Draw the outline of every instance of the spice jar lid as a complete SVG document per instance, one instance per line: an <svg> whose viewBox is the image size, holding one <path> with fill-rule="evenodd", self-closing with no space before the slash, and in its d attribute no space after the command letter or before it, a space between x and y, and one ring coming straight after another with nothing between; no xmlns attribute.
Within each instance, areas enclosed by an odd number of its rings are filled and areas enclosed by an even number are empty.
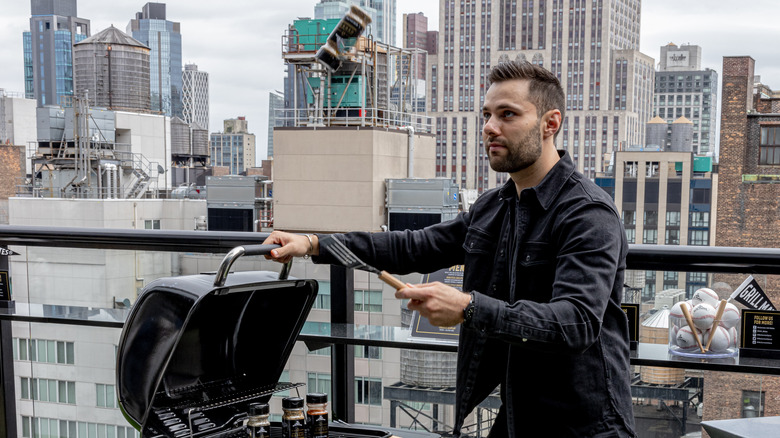
<svg viewBox="0 0 780 438"><path fill-rule="evenodd" d="M288 409L303 408L304 402L303 398L297 397L287 397L282 400L282 406L284 409Z"/></svg>
<svg viewBox="0 0 780 438"><path fill-rule="evenodd" d="M327 403L328 399L328 397L326 393L310 393L306 395L306 402L309 403L321 404L322 403Z"/></svg>
<svg viewBox="0 0 780 438"><path fill-rule="evenodd" d="M264 403L253 403L249 405L249 416L262 415L268 415L270 411L269 409L269 405Z"/></svg>

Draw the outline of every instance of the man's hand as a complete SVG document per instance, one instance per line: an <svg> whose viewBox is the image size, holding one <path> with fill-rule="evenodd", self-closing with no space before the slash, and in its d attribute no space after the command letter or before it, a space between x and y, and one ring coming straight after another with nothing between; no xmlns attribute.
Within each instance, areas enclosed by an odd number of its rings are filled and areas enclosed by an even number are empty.
<svg viewBox="0 0 780 438"><path fill-rule="evenodd" d="M290 261L295 257L301 257L305 255L319 255L319 249L318 240L316 235L308 235L312 240L311 245L307 236L278 231L274 231L269 236L262 244L276 244L281 245L281 248L272 250L265 258L269 260L273 260L282 263L286 263Z"/></svg>
<svg viewBox="0 0 780 438"><path fill-rule="evenodd" d="M457 325L463 321L463 309L469 304L470 295L439 282L412 285L396 291L395 296L400 299L410 299L408 306L410 310L419 312L423 317L427 318L432 325L442 327L449 327Z"/></svg>

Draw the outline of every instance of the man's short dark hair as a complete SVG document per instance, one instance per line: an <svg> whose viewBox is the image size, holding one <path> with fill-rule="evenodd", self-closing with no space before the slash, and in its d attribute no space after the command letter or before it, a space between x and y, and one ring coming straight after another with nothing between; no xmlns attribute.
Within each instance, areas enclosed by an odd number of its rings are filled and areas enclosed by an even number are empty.
<svg viewBox="0 0 780 438"><path fill-rule="evenodd" d="M491 69L488 78L490 84L512 80L529 80L529 100L536 106L539 117L553 109L558 109L561 113L561 119L563 119L565 108L565 95L560 82L554 74L540 66L532 64L526 61L509 61L500 63Z"/></svg>

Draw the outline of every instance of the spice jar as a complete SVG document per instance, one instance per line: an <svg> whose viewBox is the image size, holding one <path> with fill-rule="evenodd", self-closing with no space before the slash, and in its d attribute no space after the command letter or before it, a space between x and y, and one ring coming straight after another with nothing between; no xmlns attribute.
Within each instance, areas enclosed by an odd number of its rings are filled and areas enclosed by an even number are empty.
<svg viewBox="0 0 780 438"><path fill-rule="evenodd" d="M306 428L304 412L304 400L299 397L287 397L282 400L283 415L282 416L282 433L284 438L305 438Z"/></svg>
<svg viewBox="0 0 780 438"><path fill-rule="evenodd" d="M309 438L328 438L328 425L327 394L323 393L309 393L306 397L307 408L306 415L307 424L309 432Z"/></svg>
<svg viewBox="0 0 780 438"><path fill-rule="evenodd" d="M252 403L249 407L249 414L247 424L247 436L250 438L270 438L271 434L270 429L269 413L269 408L268 404L262 403Z"/></svg>

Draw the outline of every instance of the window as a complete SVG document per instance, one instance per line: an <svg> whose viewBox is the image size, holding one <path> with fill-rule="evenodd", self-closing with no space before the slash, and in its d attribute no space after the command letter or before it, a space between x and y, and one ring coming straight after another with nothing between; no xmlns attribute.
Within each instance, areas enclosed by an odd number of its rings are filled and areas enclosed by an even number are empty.
<svg viewBox="0 0 780 438"><path fill-rule="evenodd" d="M635 236L636 230L634 229L625 229L626 236L627 240L627 243L631 243L631 244L635 243Z"/></svg>
<svg viewBox="0 0 780 438"><path fill-rule="evenodd" d="M145 220L144 223L144 228L147 229L160 229L160 220Z"/></svg>
<svg viewBox="0 0 780 438"><path fill-rule="evenodd" d="M645 211L644 214L644 225L647 227L657 227L658 223L658 212L656 211Z"/></svg>
<svg viewBox="0 0 780 438"><path fill-rule="evenodd" d="M319 281L319 289L312 308L321 309L331 309L331 303L330 282L324 281Z"/></svg>
<svg viewBox="0 0 780 438"><path fill-rule="evenodd" d="M668 245L679 245L680 231L681 230L673 229L667 229L666 232L665 244Z"/></svg>
<svg viewBox="0 0 780 438"><path fill-rule="evenodd" d="M645 231L644 229L643 243L646 244L656 244L657 242L657 230L655 229L646 229Z"/></svg>
<svg viewBox="0 0 780 438"><path fill-rule="evenodd" d="M709 227L709 212L690 212L690 227Z"/></svg>
<svg viewBox="0 0 780 438"><path fill-rule="evenodd" d="M680 212L678 211L667 211L666 216L666 226L669 227L679 227L680 225Z"/></svg>
<svg viewBox="0 0 780 438"><path fill-rule="evenodd" d="M742 390L742 418L760 417L764 417L765 393L762 391L752 391Z"/></svg>
<svg viewBox="0 0 780 438"><path fill-rule="evenodd" d="M375 346L365 346L355 345L355 358L381 359L382 353L381 355L382 350L381 347Z"/></svg>
<svg viewBox="0 0 780 438"><path fill-rule="evenodd" d="M636 215L635 216L635 211L628 210L624 210L623 213L623 221L624 225L635 225Z"/></svg>
<svg viewBox="0 0 780 438"><path fill-rule="evenodd" d="M761 139L759 147L759 164L768 165L780 165L780 127L761 127Z"/></svg>
<svg viewBox="0 0 780 438"><path fill-rule="evenodd" d="M328 394L328 398L332 400L331 393L331 375L323 373L316 373L308 372L307 390L309 393L314 392L324 393Z"/></svg>
<svg viewBox="0 0 780 438"><path fill-rule="evenodd" d="M354 292L354 311L382 312L382 290L362 290L356 289Z"/></svg>
<svg viewBox="0 0 780 438"><path fill-rule="evenodd" d="M700 246L708 246L708 230L690 230L689 245Z"/></svg>
<svg viewBox="0 0 780 438"><path fill-rule="evenodd" d="M114 385L96 384L96 406L106 408L118 408L115 394L115 389Z"/></svg>
<svg viewBox="0 0 780 438"><path fill-rule="evenodd" d="M355 377L355 403L357 404L381 406L382 398L382 386L381 379L377 378L359 377Z"/></svg>

